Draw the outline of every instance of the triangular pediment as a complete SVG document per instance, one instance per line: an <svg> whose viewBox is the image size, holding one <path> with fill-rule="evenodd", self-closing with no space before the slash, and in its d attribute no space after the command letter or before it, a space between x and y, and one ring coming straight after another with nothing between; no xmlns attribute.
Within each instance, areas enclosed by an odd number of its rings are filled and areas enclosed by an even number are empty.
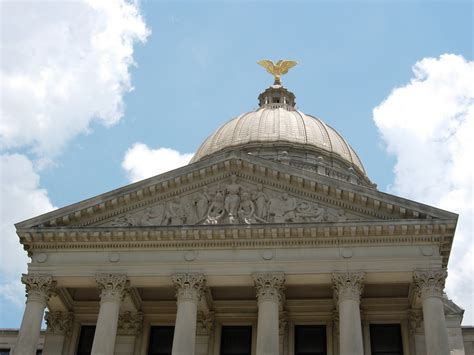
<svg viewBox="0 0 474 355"><path fill-rule="evenodd" d="M238 152L231 152L205 160L150 178L17 224L17 229L60 227L93 227L159 226L233 224L304 223L320 223L371 220L424 219L444 219L457 220L455 214L398 197L380 192L373 188L353 184L284 164L270 161Z"/></svg>

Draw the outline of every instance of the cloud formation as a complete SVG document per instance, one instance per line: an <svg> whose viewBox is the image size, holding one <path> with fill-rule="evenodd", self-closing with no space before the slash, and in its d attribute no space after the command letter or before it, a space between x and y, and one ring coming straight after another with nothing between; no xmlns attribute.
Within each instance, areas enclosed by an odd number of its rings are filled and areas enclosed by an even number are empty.
<svg viewBox="0 0 474 355"><path fill-rule="evenodd" d="M129 68L133 63L133 46L136 41L144 42L149 33L136 5L123 0L111 1L87 1L17 2L2 2L2 19L1 44L2 60L0 66L0 93L1 97L0 148L7 149L29 147L40 157L54 157L74 137L87 131L91 122L96 121L106 126L115 124L123 116L123 95L132 89Z"/></svg>
<svg viewBox="0 0 474 355"><path fill-rule="evenodd" d="M460 214L450 259L447 286L448 295L466 310L463 324L474 324L474 306L473 302L474 288L474 242L473 234L474 200L473 192L474 182L474 91L474 64L457 55L446 54L436 58L426 58L416 63L413 67L414 76L407 85L393 90L385 101L373 110L373 117L389 153L396 157L396 164L394 170L394 183L387 189L393 193Z"/></svg>
<svg viewBox="0 0 474 355"><path fill-rule="evenodd" d="M141 180L169 171L188 164L194 153L181 153L173 149L160 147L156 149L152 149L142 143L135 143L132 147L128 149L122 162L122 166L131 182L135 182Z"/></svg>
<svg viewBox="0 0 474 355"><path fill-rule="evenodd" d="M1 220L0 227L1 247L0 280L1 309L7 312L14 312L13 308L5 306L6 302L21 306L24 302L24 288L19 284L20 274L26 270L27 257L18 241L13 224L20 221L55 209L46 190L41 187L39 172L44 163L54 161L71 140L80 134L89 133L91 123L96 122L108 127L119 121L124 113L123 95L133 89L129 70L133 63L134 44L146 41L149 31L140 13L137 2L122 0L106 1L84 0L42 2L34 1L0 2L1 12L0 50L3 56L0 62L0 181L1 185L0 204ZM9 323L0 326L15 326Z"/></svg>

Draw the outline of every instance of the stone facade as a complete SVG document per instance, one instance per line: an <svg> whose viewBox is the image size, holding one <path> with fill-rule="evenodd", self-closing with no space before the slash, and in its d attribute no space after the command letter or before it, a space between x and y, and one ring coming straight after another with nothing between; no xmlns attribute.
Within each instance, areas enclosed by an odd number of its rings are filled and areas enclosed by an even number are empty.
<svg viewBox="0 0 474 355"><path fill-rule="evenodd" d="M360 183L278 160L254 156L247 151L226 149L184 167L17 224L20 241L32 260L23 279L27 293L26 310L13 352L17 354L34 354L44 336L44 354L75 355L82 328L95 325L91 354L148 354L153 326L174 326L172 354L219 355L224 326L251 326L251 355L295 354L295 336L300 326L313 325L324 328L326 353L333 355L371 354L371 326L391 323L399 328L404 355L463 353L473 345L463 345L462 311L443 294L447 264L457 221L455 214L377 191L367 178ZM48 329L43 336L39 332L45 307ZM337 168L350 170L341 159ZM357 168L361 179L364 168Z"/></svg>

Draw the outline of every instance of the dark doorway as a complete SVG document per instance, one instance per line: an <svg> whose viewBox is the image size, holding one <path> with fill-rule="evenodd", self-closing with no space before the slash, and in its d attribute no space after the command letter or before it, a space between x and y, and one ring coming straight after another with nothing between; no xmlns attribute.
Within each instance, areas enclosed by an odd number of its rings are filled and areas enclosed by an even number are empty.
<svg viewBox="0 0 474 355"><path fill-rule="evenodd" d="M172 351L173 338L174 334L174 326L152 326L150 329L149 346L148 351L148 355L171 355Z"/></svg>
<svg viewBox="0 0 474 355"><path fill-rule="evenodd" d="M371 351L372 355L403 355L403 348L402 341L400 324L370 324L370 333Z"/></svg>
<svg viewBox="0 0 474 355"><path fill-rule="evenodd" d="M91 353L93 342L96 326L89 326L83 325L85 326L81 326L81 328L78 345L77 350L77 355L90 355Z"/></svg>
<svg viewBox="0 0 474 355"><path fill-rule="evenodd" d="M295 355L327 355L326 332L326 325L296 325L295 328Z"/></svg>
<svg viewBox="0 0 474 355"><path fill-rule="evenodd" d="M220 355L251 355L252 331L252 326L223 326L221 334L221 340Z"/></svg>

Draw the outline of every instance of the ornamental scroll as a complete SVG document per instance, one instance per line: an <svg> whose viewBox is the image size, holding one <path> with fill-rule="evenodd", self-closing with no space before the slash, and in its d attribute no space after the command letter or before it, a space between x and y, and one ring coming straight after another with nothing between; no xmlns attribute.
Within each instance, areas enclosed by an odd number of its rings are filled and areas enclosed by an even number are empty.
<svg viewBox="0 0 474 355"><path fill-rule="evenodd" d="M319 222L339 222L349 219L344 210L335 208L327 208L311 202L294 197L283 191L277 191L265 188L260 184L256 185L242 184L238 181L236 176L232 175L229 182L224 185L219 185L212 187L204 187L199 191L183 196L175 197L167 201L136 212L127 213L107 222L102 225L119 227L132 226L148 226L189 225L202 224L206 225L225 224L290 223Z"/></svg>

